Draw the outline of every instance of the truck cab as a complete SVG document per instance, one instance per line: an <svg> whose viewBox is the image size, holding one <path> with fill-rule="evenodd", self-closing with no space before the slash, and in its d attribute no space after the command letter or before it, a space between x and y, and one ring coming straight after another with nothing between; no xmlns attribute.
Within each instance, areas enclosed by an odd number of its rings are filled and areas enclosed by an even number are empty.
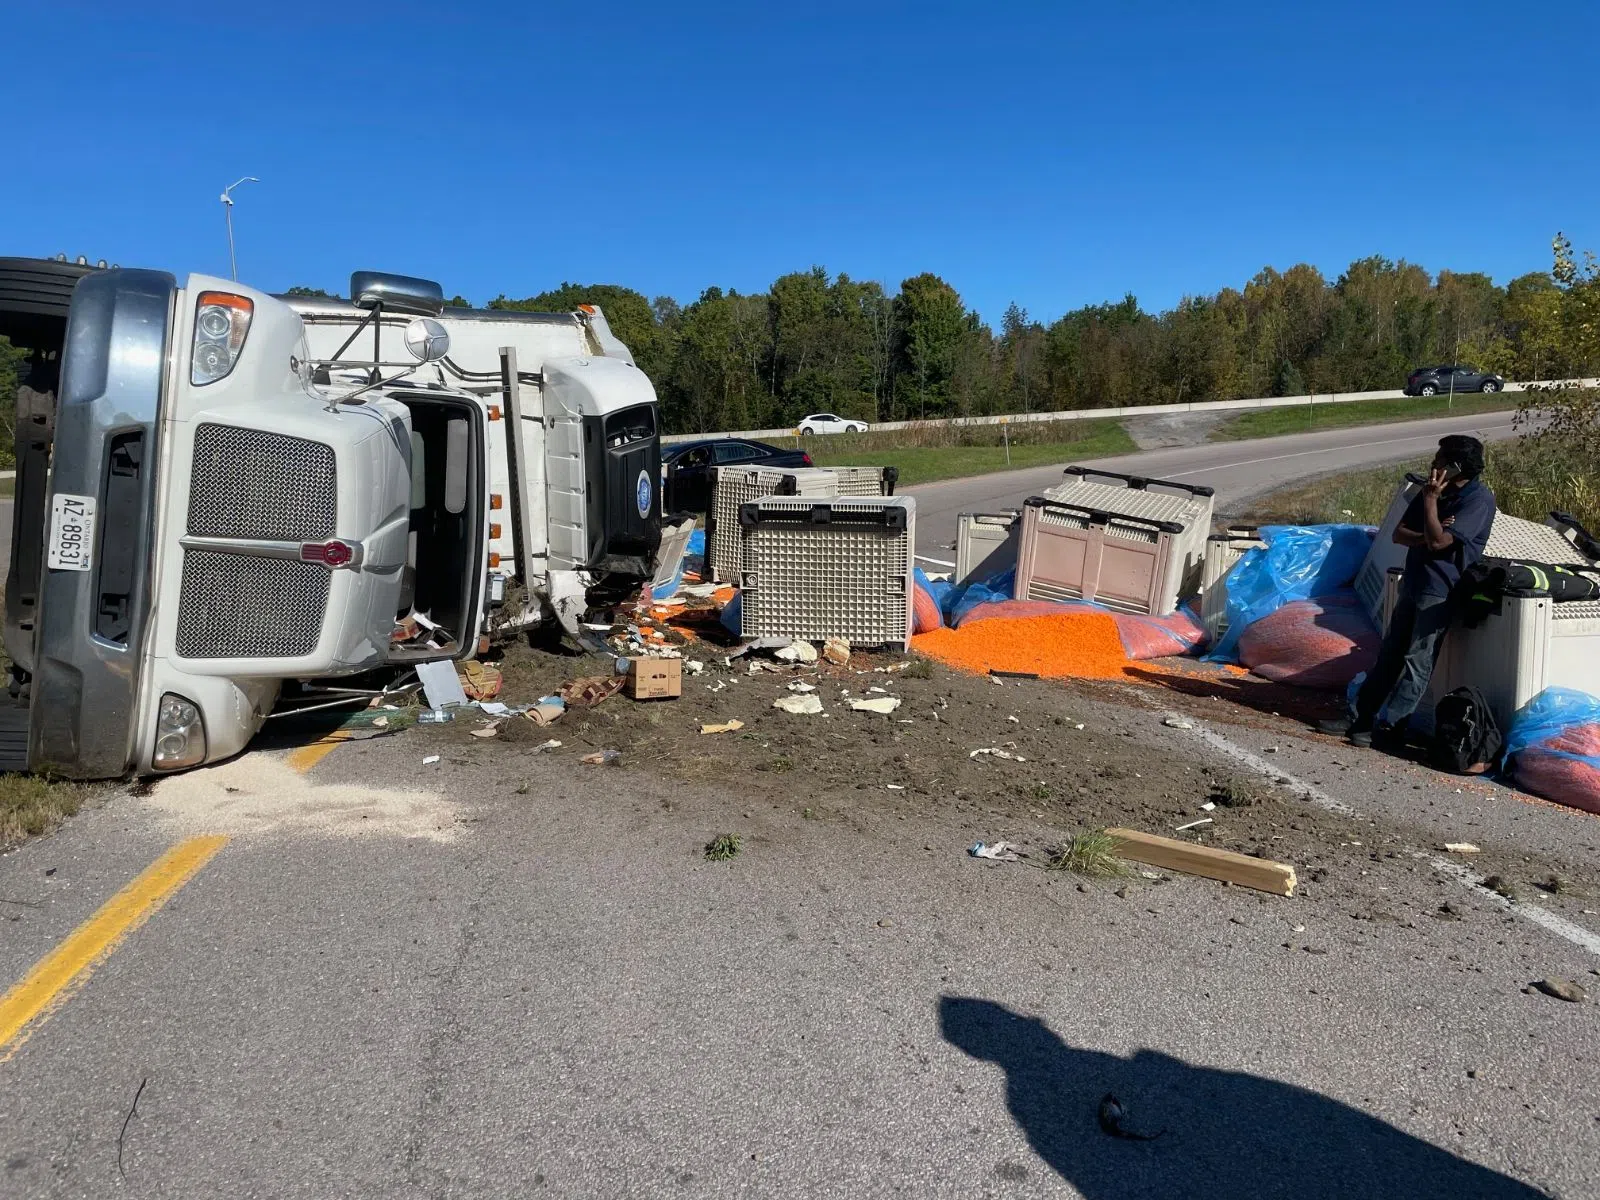
<svg viewBox="0 0 1600 1200"><path fill-rule="evenodd" d="M215 277L112 268L86 272L73 287L59 346L34 353L59 362L54 394L31 388L28 411L50 411L20 458L5 620L14 701L26 718L25 763L5 764L79 779L157 773L219 760L243 750L290 681L324 680L475 654L494 614L514 598L518 627L552 616L550 571L561 571L569 609L581 610L587 590L611 575L648 577L659 535L659 507L631 486L626 497L635 520L606 525L618 463L659 473L653 390L634 366L602 353L552 357L536 381L572 419L547 423L539 412L540 452L506 433L506 407L520 408L522 381L461 368L450 374L450 326L436 283L363 271L335 320L317 321L272 295Z"/></svg>

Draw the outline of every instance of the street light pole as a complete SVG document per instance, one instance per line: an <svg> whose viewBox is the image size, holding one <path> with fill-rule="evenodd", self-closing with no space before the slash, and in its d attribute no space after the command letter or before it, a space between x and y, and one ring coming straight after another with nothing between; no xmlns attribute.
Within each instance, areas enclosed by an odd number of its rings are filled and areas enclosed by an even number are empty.
<svg viewBox="0 0 1600 1200"><path fill-rule="evenodd" d="M220 197L225 209L230 255L232 277L236 282L238 277L234 237L231 216L233 201L231 197L232 190L245 182L260 182L256 177L243 177L224 189Z"/></svg>

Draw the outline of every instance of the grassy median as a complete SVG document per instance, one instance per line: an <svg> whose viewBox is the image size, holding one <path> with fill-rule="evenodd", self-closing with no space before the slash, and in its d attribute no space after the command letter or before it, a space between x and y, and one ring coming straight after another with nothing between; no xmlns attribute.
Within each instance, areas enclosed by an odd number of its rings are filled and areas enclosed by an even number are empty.
<svg viewBox="0 0 1600 1200"><path fill-rule="evenodd" d="M1520 397L1503 393L1485 394L1472 393L1450 396L1323 403L1247 410L1220 423L1210 434L1211 441L1237 440L1302 433L1311 431L1514 410Z"/></svg>
<svg viewBox="0 0 1600 1200"><path fill-rule="evenodd" d="M772 444L809 451L817 467L892 465L898 467L900 486L1137 452L1138 446L1119 422L1107 418L1081 421L972 426L941 426L816 437L772 439Z"/></svg>

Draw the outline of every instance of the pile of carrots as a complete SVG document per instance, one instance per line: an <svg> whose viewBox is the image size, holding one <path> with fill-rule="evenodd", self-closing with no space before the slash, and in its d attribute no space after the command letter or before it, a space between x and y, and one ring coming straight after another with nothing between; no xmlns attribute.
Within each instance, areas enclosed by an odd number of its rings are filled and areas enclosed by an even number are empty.
<svg viewBox="0 0 1600 1200"><path fill-rule="evenodd" d="M1122 677L1130 663L1113 616L1109 613L1077 611L1045 616L999 617L965 623L961 628L940 628L913 638L913 650L958 669L976 673L995 671L1033 674L1045 678L1083 678L1102 679Z"/></svg>

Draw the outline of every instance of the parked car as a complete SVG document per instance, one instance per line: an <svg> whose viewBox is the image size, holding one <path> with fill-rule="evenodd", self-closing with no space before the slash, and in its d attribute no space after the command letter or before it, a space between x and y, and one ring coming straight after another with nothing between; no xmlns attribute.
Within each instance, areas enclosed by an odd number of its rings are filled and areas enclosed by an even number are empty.
<svg viewBox="0 0 1600 1200"><path fill-rule="evenodd" d="M808 468L814 465L811 456L803 450L789 450L761 442L731 438L721 438L670 444L662 446L664 513L706 512L710 504L710 467L744 465L785 469Z"/></svg>
<svg viewBox="0 0 1600 1200"><path fill-rule="evenodd" d="M1408 377L1404 392L1408 396L1430 396L1440 394L1471 392L1493 393L1503 390L1506 381L1502 376L1481 372L1472 367L1459 365L1446 365L1416 369Z"/></svg>
<svg viewBox="0 0 1600 1200"><path fill-rule="evenodd" d="M799 424L799 432L804 435L814 435L855 432L866 432L868 427L865 422L843 418L833 414L824 413L810 415L802 418Z"/></svg>

